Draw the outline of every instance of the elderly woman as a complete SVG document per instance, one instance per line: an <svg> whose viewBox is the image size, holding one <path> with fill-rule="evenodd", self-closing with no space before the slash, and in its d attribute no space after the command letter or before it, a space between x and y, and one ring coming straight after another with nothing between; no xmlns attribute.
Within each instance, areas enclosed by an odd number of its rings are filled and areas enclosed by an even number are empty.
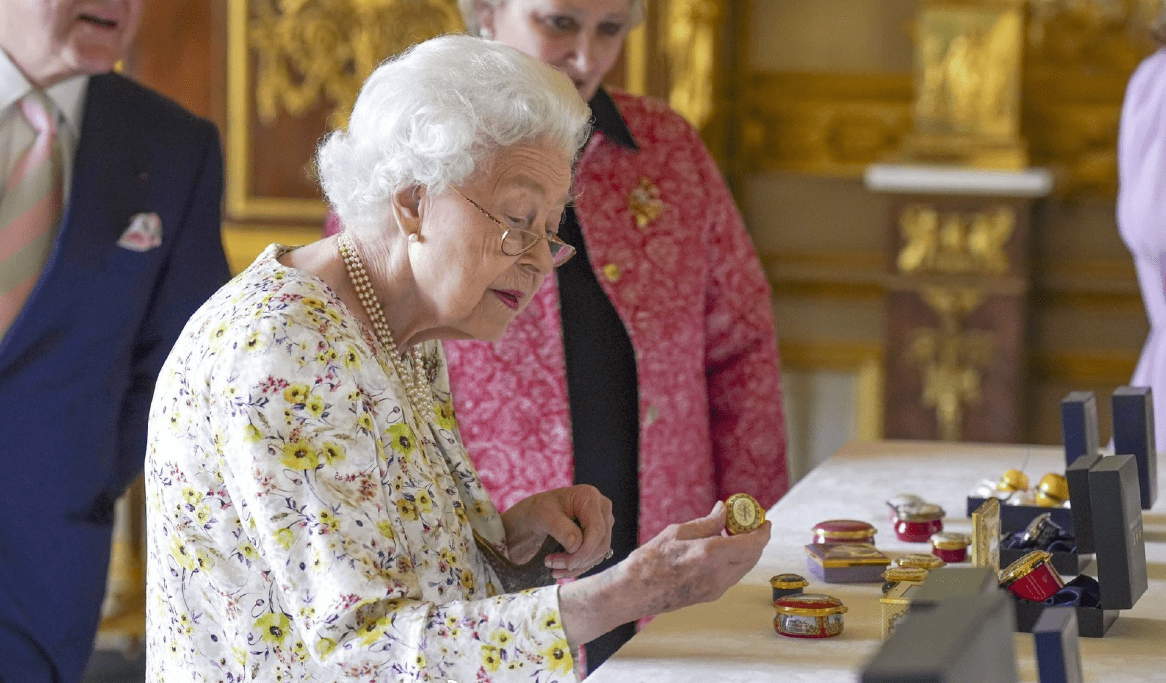
<svg viewBox="0 0 1166 683"><path fill-rule="evenodd" d="M499 342L459 342L446 347L462 437L494 501L503 509L545 487L590 483L612 500L615 520L612 541L616 563L667 525L701 515L718 499L745 490L769 508L788 488L779 362L768 283L725 183L695 130L664 103L601 87L631 28L642 19L643 0L458 0L469 30L524 51L567 75L591 110L595 127L574 172L576 201L567 209L559 234L579 250L580 256L556 271ZM630 624L587 647L587 663L594 667L633 633ZM495 382L510 388L507 395L491 392Z"/></svg>
<svg viewBox="0 0 1166 683"><path fill-rule="evenodd" d="M1119 189L1117 204L1117 223L1122 238L1133 256L1150 330L1130 384L1152 388L1155 399L1156 442L1160 448L1166 443L1166 129L1162 125L1166 112L1166 31L1166 9L1162 9L1153 24L1152 34L1160 48L1144 60L1130 79L1122 110L1118 145Z"/></svg>
<svg viewBox="0 0 1166 683"><path fill-rule="evenodd" d="M274 245L194 314L161 373L153 404L146 466L149 528L148 672L150 681L573 681L572 648L625 621L716 597L754 565L769 536L768 525L751 534L725 536L723 504L688 524L672 526L621 565L594 577L507 594L535 563L557 578L578 576L609 552L610 504L591 487L575 486L534 495L498 515L458 438L440 339L497 339L529 302L548 273L573 253L554 233L570 195L571 161L587 131L587 111L566 78L506 46L462 36L430 40L376 70L359 94L347 132L332 134L319 150L318 167L326 195L348 230L299 249ZM549 538L562 546L547 554Z"/></svg>

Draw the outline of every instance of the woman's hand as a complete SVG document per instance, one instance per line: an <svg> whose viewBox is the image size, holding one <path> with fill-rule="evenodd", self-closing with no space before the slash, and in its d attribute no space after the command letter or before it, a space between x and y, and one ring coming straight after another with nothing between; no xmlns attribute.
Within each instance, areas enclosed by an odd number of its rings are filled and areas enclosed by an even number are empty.
<svg viewBox="0 0 1166 683"><path fill-rule="evenodd" d="M716 600L730 587L738 582L757 562L770 538L771 526L769 522L749 533L730 536L724 533L726 514L724 504L718 501L708 516L685 523L671 525L650 541L635 551L620 566L634 593L642 596L641 608L647 611L645 616L672 611L692 604Z"/></svg>
<svg viewBox="0 0 1166 683"><path fill-rule="evenodd" d="M529 561L548 535L555 538L567 552L548 555L545 559L546 565L554 570L552 574L555 579L576 577L602 561L610 552L611 532L614 521L611 502L591 485L578 485L539 493L522 500L501 515L506 533L510 560L519 565Z"/></svg>
<svg viewBox="0 0 1166 683"><path fill-rule="evenodd" d="M724 504L719 501L707 516L685 523L671 525L619 564L601 573L560 587L560 606L569 643L573 646L587 642L621 624L698 603L715 600L754 567L770 538L771 525L768 521L752 532L731 536L723 532L726 519Z"/></svg>

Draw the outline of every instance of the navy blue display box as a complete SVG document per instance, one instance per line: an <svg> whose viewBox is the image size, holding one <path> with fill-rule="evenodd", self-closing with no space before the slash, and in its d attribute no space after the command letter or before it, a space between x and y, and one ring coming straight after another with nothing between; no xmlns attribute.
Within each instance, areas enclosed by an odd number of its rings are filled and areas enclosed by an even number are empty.
<svg viewBox="0 0 1166 683"><path fill-rule="evenodd" d="M1062 431L1066 457L1066 467L1071 466L1079 457L1095 455L1100 452L1097 410L1095 397L1092 391L1076 391L1067 395L1061 402Z"/></svg>
<svg viewBox="0 0 1166 683"><path fill-rule="evenodd" d="M1078 632L1081 637L1102 638L1119 616L1119 610L1077 606L1073 608L1076 613ZM1017 632L1032 633L1036 625L1046 608L1054 607L1043 603L1037 603L1018 598L1013 595L1015 602L1015 620Z"/></svg>
<svg viewBox="0 0 1166 683"><path fill-rule="evenodd" d="M1148 587L1148 571L1136 459L1128 454L1103 457L1089 472L1089 486L1093 516L1094 536L1097 564L1097 579L1100 584L1100 605L1114 609L1131 609Z"/></svg>
<svg viewBox="0 0 1166 683"><path fill-rule="evenodd" d="M1089 489L1095 534L1099 607L1075 607L1080 636L1102 638L1118 617L1120 609L1130 609L1146 590L1148 582L1137 463L1133 455L1116 455L1101 458L1089 471ZM1015 598L1016 630L1030 633L1048 605Z"/></svg>
<svg viewBox="0 0 1166 683"><path fill-rule="evenodd" d="M1034 646L1040 683L1084 683L1084 679L1080 654L1078 626L1075 609L1064 607L1050 607L1045 610L1033 628Z"/></svg>
<svg viewBox="0 0 1166 683"><path fill-rule="evenodd" d="M1157 458L1152 390L1148 387L1132 387L1127 386L1116 389L1112 396L1114 453L1132 455L1136 458L1140 492L1140 505L1142 509L1151 509L1157 497Z"/></svg>
<svg viewBox="0 0 1166 683"><path fill-rule="evenodd" d="M1091 554L1095 552L1091 498L1089 491L1089 470L1099 462L1102 456L1097 454L1079 456L1068 468L1065 474L1069 488L1071 505L1071 515L1074 521L1074 536L1079 554Z"/></svg>

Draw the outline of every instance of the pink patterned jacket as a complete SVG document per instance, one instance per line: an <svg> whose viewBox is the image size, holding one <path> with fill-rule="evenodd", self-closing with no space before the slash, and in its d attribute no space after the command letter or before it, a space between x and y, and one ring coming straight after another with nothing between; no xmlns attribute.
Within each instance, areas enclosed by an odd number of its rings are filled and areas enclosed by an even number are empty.
<svg viewBox="0 0 1166 683"><path fill-rule="evenodd" d="M767 280L723 179L695 130L662 102L615 91L612 96L640 150L617 145L596 130L581 157L576 175L577 213L596 275L628 330L635 353L640 397L640 543L652 538L667 525L707 514L717 499L748 491L768 509L787 489L786 444L775 330ZM553 274L499 342L445 342L450 377L462 438L498 508L505 509L531 494L573 483L572 439L557 284Z"/></svg>

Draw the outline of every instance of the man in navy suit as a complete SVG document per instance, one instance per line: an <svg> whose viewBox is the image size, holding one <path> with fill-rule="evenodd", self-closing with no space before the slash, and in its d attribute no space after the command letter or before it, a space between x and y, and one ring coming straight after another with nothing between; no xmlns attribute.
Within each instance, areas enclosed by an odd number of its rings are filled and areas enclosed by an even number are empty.
<svg viewBox="0 0 1166 683"><path fill-rule="evenodd" d="M128 49L138 25L144 0L0 0L0 193L7 192L20 135L30 136L18 105L30 90L40 90L55 119L61 163L59 220L46 220L45 247L6 329L0 328L0 593L0 682L78 682L92 649L106 582L114 501L139 473L143 463L148 409L157 372L190 314L229 277L220 237L222 161L216 129L166 99L110 71Z"/></svg>

